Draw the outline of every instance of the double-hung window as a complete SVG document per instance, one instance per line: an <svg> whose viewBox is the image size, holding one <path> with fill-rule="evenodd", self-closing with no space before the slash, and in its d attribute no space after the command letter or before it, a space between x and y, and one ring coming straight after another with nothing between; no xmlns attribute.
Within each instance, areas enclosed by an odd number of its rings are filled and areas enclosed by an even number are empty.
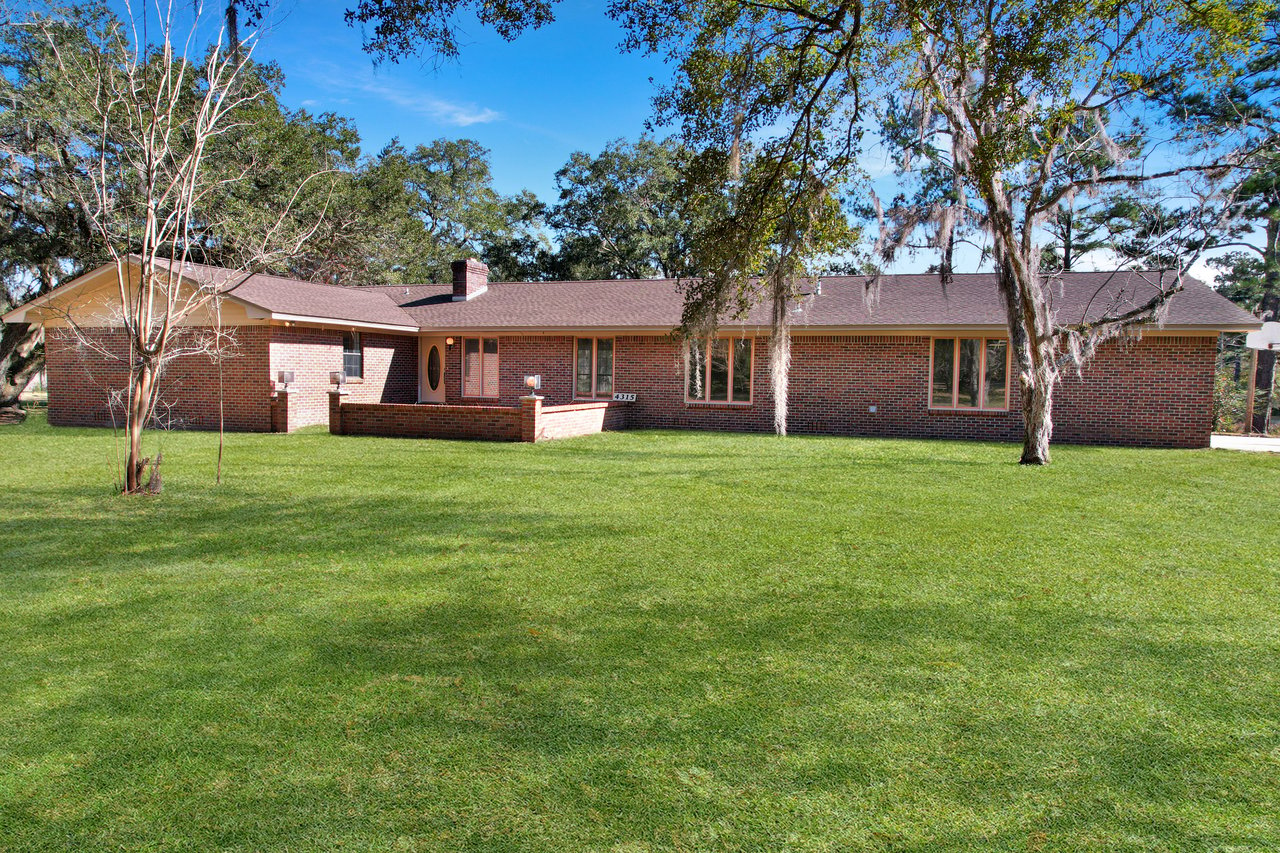
<svg viewBox="0 0 1280 853"><path fill-rule="evenodd" d="M929 404L931 408L963 410L1007 410L1009 372L1008 343L1006 339L984 338L937 338L933 340L931 380Z"/></svg>
<svg viewBox="0 0 1280 853"><path fill-rule="evenodd" d="M497 338L463 338L463 396L476 397L499 397L498 375L499 363Z"/></svg>
<svg viewBox="0 0 1280 853"><path fill-rule="evenodd" d="M749 338L717 338L708 340L690 342L686 355L686 400L692 402L750 403L751 399L753 352L753 341Z"/></svg>
<svg viewBox="0 0 1280 853"><path fill-rule="evenodd" d="M575 342L575 375L574 396L580 398L603 397L611 397L613 393L613 365L614 343L613 339L577 338Z"/></svg>
<svg viewBox="0 0 1280 853"><path fill-rule="evenodd" d="M360 332L344 332L342 337L343 371L348 379L361 379L363 375L363 358L361 337Z"/></svg>

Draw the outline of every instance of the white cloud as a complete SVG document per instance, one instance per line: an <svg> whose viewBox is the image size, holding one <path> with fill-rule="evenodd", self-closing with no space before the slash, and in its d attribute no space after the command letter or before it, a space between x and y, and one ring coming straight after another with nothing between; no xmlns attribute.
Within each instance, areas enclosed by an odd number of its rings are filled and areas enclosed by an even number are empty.
<svg viewBox="0 0 1280 853"><path fill-rule="evenodd" d="M1188 270L1191 276L1212 286L1216 286L1218 278L1222 272L1216 268L1209 265L1208 258L1202 256L1195 261Z"/></svg>
<svg viewBox="0 0 1280 853"><path fill-rule="evenodd" d="M367 70L352 74L326 63L314 69L314 77L331 89L359 92L376 98L401 109L421 115L444 124L464 127L498 121L504 118L500 112L471 103L452 101L421 90L411 85L388 79L380 79Z"/></svg>
<svg viewBox="0 0 1280 853"><path fill-rule="evenodd" d="M491 123L502 118L501 114L497 111L472 104L457 103L424 93L401 89L370 80L359 82L359 90L400 107L447 124L466 127L475 124Z"/></svg>

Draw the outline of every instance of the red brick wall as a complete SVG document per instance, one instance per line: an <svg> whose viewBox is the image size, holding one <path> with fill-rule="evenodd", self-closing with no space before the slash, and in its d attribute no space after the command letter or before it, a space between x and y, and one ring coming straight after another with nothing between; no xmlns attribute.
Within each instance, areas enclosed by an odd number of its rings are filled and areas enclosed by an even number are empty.
<svg viewBox="0 0 1280 853"><path fill-rule="evenodd" d="M331 419L331 430L340 434L418 438L481 439L501 441L521 441L521 407L469 405L465 406L367 403L347 402L343 399L337 424Z"/></svg>
<svg viewBox="0 0 1280 853"><path fill-rule="evenodd" d="M679 428L763 431L772 429L773 404L768 385L766 338L755 339L753 359L752 399L750 404L685 403L685 371L682 346L670 336L620 336L615 339L614 368L614 391L622 393L636 393L638 400L629 404L628 425L634 428Z"/></svg>
<svg viewBox="0 0 1280 853"><path fill-rule="evenodd" d="M916 336L809 336L793 338L787 428L792 433L1013 440L1021 436L1021 417L1014 412L962 414L930 410L927 404L930 338ZM615 389L638 392L628 419L630 427L666 427L769 431L773 429L773 396L769 379L769 338L755 338L751 404L685 403L683 357L679 345L665 337L622 337L615 344ZM645 385L652 374L661 378Z"/></svg>
<svg viewBox="0 0 1280 853"><path fill-rule="evenodd" d="M463 336L454 335L454 345L446 347L445 358L446 403L457 405L473 404L488 405L517 406L520 398L529 394L531 390L523 384L525 375L542 374L543 386L538 393L545 397L548 404L572 402L572 370L574 337L521 337L499 336L499 398L464 397L461 393Z"/></svg>
<svg viewBox="0 0 1280 853"><path fill-rule="evenodd" d="M924 335L796 337L793 342L788 426L796 434L833 434L1021 441L1022 425L1015 375L1010 377L1010 410L1003 412L953 412L929 409L930 338ZM1141 340L1109 343L1085 368L1083 381L1069 372L1055 395L1055 440L1062 442L1184 447L1207 447L1212 423L1212 383L1217 342L1214 336L1182 337L1147 336ZM768 337L755 339L752 402L746 405L685 403L682 350L671 337L616 336L614 391L637 393L637 400L611 416L610 428L678 428L771 431L774 407L768 377ZM541 372L546 408L572 403L573 338L569 337L499 337L499 399L483 401L460 397L461 338L446 353L447 401L461 405L481 402L515 406L524 393L523 375Z"/></svg>
<svg viewBox="0 0 1280 853"><path fill-rule="evenodd" d="M1083 368L1083 380L1068 368L1054 398L1054 440L1072 443L1096 443L1164 447L1207 447L1213 424L1212 402L1217 343L1215 337L1147 337L1137 341L1120 341L1101 349Z"/></svg>
<svg viewBox="0 0 1280 853"><path fill-rule="evenodd" d="M798 433L1021 440L1016 381L1011 381L1011 411L998 413L952 413L927 408L930 338L921 336L804 336L793 341L789 429ZM1108 344L1085 368L1082 380L1069 371L1055 396L1055 441L1203 448L1212 426L1212 387L1217 338L1148 336L1139 341ZM772 429L772 400L768 379L768 338L756 338L752 402L745 405L685 403L682 350L672 338L663 336L619 336L615 338L614 391L637 393L636 402L608 408L604 428L686 428L765 431ZM230 429L265 430L271 429L271 381L279 370L295 371L288 402L288 428L328 421L329 372L342 368L340 331L274 327L238 328L238 356L225 362L227 421ZM499 398L461 398L461 337L456 335L445 361L447 403L453 407L519 407L525 374L542 373L545 409L572 404L573 337L499 337ZM55 332L49 335L50 421L56 424L109 424L106 388L123 386L123 366L77 350ZM364 334L365 380L348 386L349 403L415 403L417 396L417 337ZM216 365L204 356L180 360L169 372L163 397L180 426L216 428ZM485 416L437 407L408 406L410 412L436 411L434 415L396 415L419 434L442 434L427 422L449 416L466 420ZM573 421L597 414L552 417L549 429L580 429ZM101 336L106 345L119 348L118 334L103 329ZM463 424L454 435L470 438L480 426Z"/></svg>
<svg viewBox="0 0 1280 853"><path fill-rule="evenodd" d="M279 371L294 371L294 381L289 387L289 429L315 424L327 423L331 372L342 370L342 331L336 330L278 326L271 328L269 379L274 380ZM417 337L363 332L363 380L348 382L349 401L358 402L416 403L418 372Z"/></svg>
<svg viewBox="0 0 1280 853"><path fill-rule="evenodd" d="M1010 410L1005 412L955 412L928 408L931 338L919 336L856 336L796 339L798 346L793 347L793 366L790 390L792 416L788 427L800 433L846 433L863 435L991 440L1020 440L1022 427L1016 388L1010 388Z"/></svg>
<svg viewBox="0 0 1280 853"><path fill-rule="evenodd" d="M95 344L113 355L112 359L80 343L75 336L64 330L50 329L46 337L46 357L49 393L48 421L54 425L108 426L112 424L111 391L127 388L127 340L119 329L96 328L85 331ZM268 378L268 327L246 326L232 329L234 343L224 356L221 374L226 429L236 431L267 431L271 428L270 384ZM219 417L219 364L208 355L189 355L172 360L162 376L157 415L161 423L175 428L217 429ZM123 424L123 410L117 406L115 413L116 422Z"/></svg>

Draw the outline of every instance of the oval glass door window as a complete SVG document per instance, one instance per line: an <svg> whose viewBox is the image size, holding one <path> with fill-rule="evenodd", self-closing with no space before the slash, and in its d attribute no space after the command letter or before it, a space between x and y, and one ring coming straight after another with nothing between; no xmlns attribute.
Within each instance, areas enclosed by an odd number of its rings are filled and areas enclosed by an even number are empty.
<svg viewBox="0 0 1280 853"><path fill-rule="evenodd" d="M441 376L441 358L439 348L433 345L428 355L427 366L427 378L430 389L435 392L439 387Z"/></svg>

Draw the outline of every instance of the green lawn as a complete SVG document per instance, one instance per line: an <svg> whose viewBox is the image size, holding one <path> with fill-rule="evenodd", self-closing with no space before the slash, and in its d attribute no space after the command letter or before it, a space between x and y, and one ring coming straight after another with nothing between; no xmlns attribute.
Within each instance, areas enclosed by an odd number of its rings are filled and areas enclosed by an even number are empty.
<svg viewBox="0 0 1280 853"><path fill-rule="evenodd" d="M7 850L755 850L1262 851L1280 847L1280 458L1251 454L1058 448L1051 469L1021 469L1010 445L668 433L611 434L536 446L329 437L323 433L228 437L226 482L213 486L214 435L164 435L166 493L158 499L113 496L110 431L50 429L38 413L21 426L0 427L5 540L0 547L0 848Z"/></svg>

